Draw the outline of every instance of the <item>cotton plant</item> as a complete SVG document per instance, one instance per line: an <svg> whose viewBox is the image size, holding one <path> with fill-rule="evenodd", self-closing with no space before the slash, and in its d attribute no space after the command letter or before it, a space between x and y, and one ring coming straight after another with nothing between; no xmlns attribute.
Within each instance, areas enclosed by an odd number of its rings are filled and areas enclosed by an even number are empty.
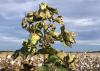
<svg viewBox="0 0 100 71"><path fill-rule="evenodd" d="M63 17L59 14L58 10L52 7L51 8L48 4L41 2L43 3L39 4L39 9L35 11L28 12L22 20L22 21L21 25L23 29L27 31L29 34L28 38L24 41L23 40L22 46L24 46L20 49L15 51L15 52L12 57L15 59L19 56L21 56L23 59L24 61L29 55L33 56L31 55L35 56L34 55L42 54L44 58L44 65L49 63L53 63L51 64L56 65L58 62L60 65L64 65L66 68L70 67L71 64L73 68L73 64L72 64L74 61L75 57L71 57L70 55L63 55L66 53L63 53L58 50L53 48L52 45L55 44L56 41L58 41L62 43L67 46L72 47L72 44L76 43L75 39L74 39L76 35L75 33L65 29L64 20L63 22ZM60 32L57 32L56 29L60 29ZM61 28L57 28L57 23L60 27ZM48 58L45 57L45 55L48 55ZM60 57L63 56L63 58Z"/></svg>

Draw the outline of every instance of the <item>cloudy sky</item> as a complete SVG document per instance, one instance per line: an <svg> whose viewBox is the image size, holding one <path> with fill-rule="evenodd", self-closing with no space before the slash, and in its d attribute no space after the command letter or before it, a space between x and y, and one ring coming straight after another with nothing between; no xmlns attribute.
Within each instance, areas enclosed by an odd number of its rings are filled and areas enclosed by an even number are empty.
<svg viewBox="0 0 100 71"><path fill-rule="evenodd" d="M37 9L39 3L44 2L48 3L49 5L53 7L58 8L60 14L63 15L63 18L67 28L68 29L77 33L79 35L76 37L76 41L77 43L73 45L73 48L66 48L61 45L63 44L57 43L56 42L55 48L57 45L57 49L72 51L95 51L99 50L100 52L100 0L0 0L0 50L15 50L21 48L22 46L21 44L23 40L27 38L28 34L29 33L22 29L20 24L21 22L21 20L28 11L33 11ZM59 48L58 46L59 44Z"/></svg>

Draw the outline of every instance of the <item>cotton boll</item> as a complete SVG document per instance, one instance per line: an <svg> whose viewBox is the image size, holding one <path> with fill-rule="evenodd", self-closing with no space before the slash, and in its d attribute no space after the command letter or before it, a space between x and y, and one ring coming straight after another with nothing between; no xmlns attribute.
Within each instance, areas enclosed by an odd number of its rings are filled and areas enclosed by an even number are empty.
<svg viewBox="0 0 100 71"><path fill-rule="evenodd" d="M11 59L11 56L13 55L7 55L7 59Z"/></svg>
<svg viewBox="0 0 100 71"><path fill-rule="evenodd" d="M38 65L39 67L43 65L43 63L39 63Z"/></svg>
<svg viewBox="0 0 100 71"><path fill-rule="evenodd" d="M14 65L15 61L12 60L10 63L12 64L10 65Z"/></svg>
<svg viewBox="0 0 100 71"><path fill-rule="evenodd" d="M98 63L97 67L99 68L100 66Z"/></svg>

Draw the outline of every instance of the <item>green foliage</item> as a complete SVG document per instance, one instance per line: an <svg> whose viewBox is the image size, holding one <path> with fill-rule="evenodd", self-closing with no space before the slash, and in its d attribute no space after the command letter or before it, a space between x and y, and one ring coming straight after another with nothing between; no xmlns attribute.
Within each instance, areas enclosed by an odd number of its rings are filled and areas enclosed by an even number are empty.
<svg viewBox="0 0 100 71"><path fill-rule="evenodd" d="M57 56L55 55L50 55L48 58L48 62L50 63L54 63L59 62L59 60Z"/></svg>
<svg viewBox="0 0 100 71"><path fill-rule="evenodd" d="M38 50L37 53L40 54L38 53L43 54L48 54L49 53L51 55L56 54L58 51L52 48L48 47L47 48L43 48Z"/></svg>
<svg viewBox="0 0 100 71"><path fill-rule="evenodd" d="M22 23L21 24L23 29L24 29L29 32L29 36L27 40L22 42L24 43L22 44L23 46L22 48L14 52L16 53L12 55L14 56L12 57L16 58L20 55L24 58L26 58L28 55L33 54L47 54L49 55L47 61L47 62L52 63L59 63L64 65L64 61L63 61L66 56L65 57L64 53L61 53L52 47L52 45L56 42L54 41L59 41L63 43L67 46L71 46L69 47L73 46L71 45L75 43L75 39L73 38L77 35L73 32L71 32L67 30L66 32L65 27L62 16L61 17L58 13L58 10L49 6L45 3L41 3L39 6L39 9L38 10L34 12L30 12L26 14L26 16L22 19ZM55 23L59 24L61 32L60 30L59 34L57 31L56 33L56 27ZM68 59L67 62L65 60L65 66L66 64L70 64L73 62L68 62ZM39 47L41 47L41 49L36 49Z"/></svg>
<svg viewBox="0 0 100 71"><path fill-rule="evenodd" d="M65 31L65 26L61 26L61 32L60 37L62 40L60 41L64 42L67 46L72 46L73 43L75 43L74 35L75 36L77 35L73 32Z"/></svg>
<svg viewBox="0 0 100 71"><path fill-rule="evenodd" d="M51 71L49 67L45 66L40 66L42 67L39 67L37 71ZM57 66L59 67L56 67L56 71L67 71L69 70L65 70L67 69L61 66Z"/></svg>
<svg viewBox="0 0 100 71"><path fill-rule="evenodd" d="M38 67L37 71L49 71L49 67L45 66L40 66L42 67Z"/></svg>

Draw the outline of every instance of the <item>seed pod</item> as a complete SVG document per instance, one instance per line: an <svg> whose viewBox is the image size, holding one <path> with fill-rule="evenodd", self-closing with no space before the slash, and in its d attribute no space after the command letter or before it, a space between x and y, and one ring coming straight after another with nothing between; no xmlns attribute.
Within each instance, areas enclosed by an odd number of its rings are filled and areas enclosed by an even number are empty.
<svg viewBox="0 0 100 71"><path fill-rule="evenodd" d="M35 33L31 34L30 37L31 43L35 45L36 43L37 45L37 43L40 38L40 36Z"/></svg>
<svg viewBox="0 0 100 71"><path fill-rule="evenodd" d="M45 22L42 22L42 25L45 30L48 28Z"/></svg>
<svg viewBox="0 0 100 71"><path fill-rule="evenodd" d="M74 36L73 38L74 34L70 32L66 32L67 38L66 36L66 40L72 43L75 43Z"/></svg>
<svg viewBox="0 0 100 71"><path fill-rule="evenodd" d="M52 12L53 13L58 14L58 10L48 6L48 10Z"/></svg>
<svg viewBox="0 0 100 71"><path fill-rule="evenodd" d="M34 17L32 15L31 17L27 17L27 21L29 24L33 23L34 19Z"/></svg>
<svg viewBox="0 0 100 71"><path fill-rule="evenodd" d="M51 16L50 12L48 11L50 10L46 10L46 18L50 18Z"/></svg>
<svg viewBox="0 0 100 71"><path fill-rule="evenodd" d="M69 35L75 37L77 35L73 32L69 32Z"/></svg>
<svg viewBox="0 0 100 71"><path fill-rule="evenodd" d="M64 23L62 19L62 16L57 16L59 17L53 18L54 23L55 22L57 22L62 25L64 24Z"/></svg>
<svg viewBox="0 0 100 71"><path fill-rule="evenodd" d="M27 26L27 22L25 18L23 19L22 20L22 24L21 22L22 28L26 28Z"/></svg>
<svg viewBox="0 0 100 71"><path fill-rule="evenodd" d="M55 55L58 57L63 60L66 55L67 54L63 52L59 52Z"/></svg>
<svg viewBox="0 0 100 71"><path fill-rule="evenodd" d="M33 16L33 12L28 12L30 13L27 13L26 17L32 17Z"/></svg>
<svg viewBox="0 0 100 71"><path fill-rule="evenodd" d="M44 18L45 20L46 16L45 12L40 12L39 15L43 20Z"/></svg>
<svg viewBox="0 0 100 71"><path fill-rule="evenodd" d="M47 8L47 4L42 2L39 6L39 7L41 10L45 10Z"/></svg>

